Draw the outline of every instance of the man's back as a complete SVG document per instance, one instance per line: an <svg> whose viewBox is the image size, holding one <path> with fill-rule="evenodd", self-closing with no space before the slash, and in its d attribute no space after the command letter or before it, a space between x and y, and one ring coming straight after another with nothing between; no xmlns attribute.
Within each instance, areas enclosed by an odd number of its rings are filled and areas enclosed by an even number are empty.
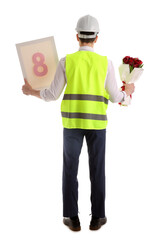
<svg viewBox="0 0 165 240"><path fill-rule="evenodd" d="M61 105L61 109L63 120L63 126L67 128L95 129L105 129L107 122L106 112L109 96L105 89L105 78L106 78L108 62L107 57L105 57L90 51L80 51L66 56L66 68L67 86L65 91L63 100Z"/></svg>

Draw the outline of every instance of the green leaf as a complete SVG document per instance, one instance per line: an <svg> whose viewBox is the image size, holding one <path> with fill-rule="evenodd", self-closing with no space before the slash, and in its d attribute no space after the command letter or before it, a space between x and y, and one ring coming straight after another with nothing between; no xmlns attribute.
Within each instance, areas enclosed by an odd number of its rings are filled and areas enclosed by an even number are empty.
<svg viewBox="0 0 165 240"><path fill-rule="evenodd" d="M133 69L134 69L132 65L130 67L130 73L131 73Z"/></svg>

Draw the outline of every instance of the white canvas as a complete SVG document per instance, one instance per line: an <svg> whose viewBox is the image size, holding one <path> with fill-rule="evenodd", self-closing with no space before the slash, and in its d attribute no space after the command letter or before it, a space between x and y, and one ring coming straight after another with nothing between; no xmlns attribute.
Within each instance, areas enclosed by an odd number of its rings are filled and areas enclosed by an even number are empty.
<svg viewBox="0 0 165 240"><path fill-rule="evenodd" d="M56 70L58 62L58 57L56 48L54 40L54 37L46 37L48 38L44 38L32 41L16 44L17 51L22 69L23 77L26 78L29 83L32 87L34 89L36 89L41 90L41 89L49 87L54 77Z"/></svg>

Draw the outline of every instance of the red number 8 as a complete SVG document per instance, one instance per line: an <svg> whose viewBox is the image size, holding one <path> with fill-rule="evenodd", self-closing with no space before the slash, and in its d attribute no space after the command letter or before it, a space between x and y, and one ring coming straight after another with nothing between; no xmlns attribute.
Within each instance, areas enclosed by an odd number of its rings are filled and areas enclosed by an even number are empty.
<svg viewBox="0 0 165 240"><path fill-rule="evenodd" d="M45 58L43 54L38 52L34 54L33 54L32 58L34 65L33 70L35 74L35 75L40 77L46 75L48 71L48 68L46 64L44 64ZM38 71L39 66L40 67L42 68L42 71ZM38 59L39 57L39 61Z"/></svg>

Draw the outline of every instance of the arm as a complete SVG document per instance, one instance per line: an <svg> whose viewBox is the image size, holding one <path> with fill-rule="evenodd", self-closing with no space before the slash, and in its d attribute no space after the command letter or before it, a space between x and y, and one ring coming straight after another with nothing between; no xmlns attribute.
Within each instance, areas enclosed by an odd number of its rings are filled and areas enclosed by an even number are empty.
<svg viewBox="0 0 165 240"><path fill-rule="evenodd" d="M40 95L42 99L46 101L57 100L61 94L63 90L66 83L65 65L65 59L67 58L61 58L57 67L56 72L54 79L51 84L49 88L47 89L41 90Z"/></svg>
<svg viewBox="0 0 165 240"><path fill-rule="evenodd" d="M108 67L106 79L105 84L105 88L108 93L110 96L110 101L114 103L117 102L121 102L125 100L126 95L128 96L134 92L134 84L124 84L124 91L119 91L119 88L118 88L116 79L115 74L114 68L112 63L113 62L109 60L108 63Z"/></svg>

